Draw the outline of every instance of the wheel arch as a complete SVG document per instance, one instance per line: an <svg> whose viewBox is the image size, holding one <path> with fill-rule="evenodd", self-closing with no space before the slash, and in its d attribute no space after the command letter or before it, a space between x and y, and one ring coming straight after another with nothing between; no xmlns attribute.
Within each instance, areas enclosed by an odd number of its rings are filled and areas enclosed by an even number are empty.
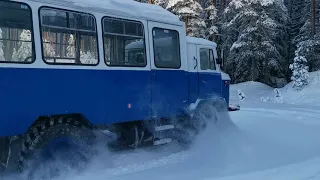
<svg viewBox="0 0 320 180"><path fill-rule="evenodd" d="M39 116L28 128L26 132L24 133L28 133L30 130L31 129L37 125L42 122L45 122L43 123L50 121L52 119L75 119L80 122L79 123L87 128L92 129L94 128L94 126L83 114L79 113L74 113L70 114L63 114L49 115Z"/></svg>
<svg viewBox="0 0 320 180"><path fill-rule="evenodd" d="M225 106L225 109L228 109L228 106L226 101L225 98L218 96L211 96L213 97L209 97L204 99L197 99L196 102L189 105L189 111L193 112L194 111L199 108L200 108L204 105L208 103L211 103L222 106Z"/></svg>

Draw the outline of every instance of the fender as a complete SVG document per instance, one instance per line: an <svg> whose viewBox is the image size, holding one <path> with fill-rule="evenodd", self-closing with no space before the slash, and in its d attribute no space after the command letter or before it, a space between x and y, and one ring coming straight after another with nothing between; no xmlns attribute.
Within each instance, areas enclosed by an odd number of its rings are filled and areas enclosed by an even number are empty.
<svg viewBox="0 0 320 180"><path fill-rule="evenodd" d="M198 106L202 104L209 102L207 101L218 102L225 102L226 104L226 100L224 98L220 97L213 97L205 99L200 99L198 98L195 102L190 104L188 108L189 112L192 112L197 109ZM229 111L236 111L240 110L240 105L236 105L232 104L229 105L225 104L226 105L226 109Z"/></svg>

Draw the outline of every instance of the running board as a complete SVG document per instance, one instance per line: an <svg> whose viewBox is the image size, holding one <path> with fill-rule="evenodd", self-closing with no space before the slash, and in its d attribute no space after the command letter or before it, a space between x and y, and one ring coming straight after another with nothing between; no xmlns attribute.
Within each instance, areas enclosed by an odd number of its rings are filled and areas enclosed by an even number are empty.
<svg viewBox="0 0 320 180"><path fill-rule="evenodd" d="M153 144L154 145L156 146L170 143L171 141L172 143L172 139L170 138L165 138L167 139L162 139L154 141Z"/></svg>
<svg viewBox="0 0 320 180"><path fill-rule="evenodd" d="M161 126L157 126L155 127L155 131L159 132L157 131L163 131L167 130L174 129L174 126L172 125L165 125Z"/></svg>

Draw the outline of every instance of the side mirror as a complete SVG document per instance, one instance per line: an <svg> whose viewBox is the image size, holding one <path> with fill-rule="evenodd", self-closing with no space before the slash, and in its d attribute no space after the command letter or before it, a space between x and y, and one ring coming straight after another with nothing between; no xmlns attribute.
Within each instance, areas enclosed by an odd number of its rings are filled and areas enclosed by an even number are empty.
<svg viewBox="0 0 320 180"><path fill-rule="evenodd" d="M217 57L216 62L219 66L220 65L222 64L222 60L218 58Z"/></svg>

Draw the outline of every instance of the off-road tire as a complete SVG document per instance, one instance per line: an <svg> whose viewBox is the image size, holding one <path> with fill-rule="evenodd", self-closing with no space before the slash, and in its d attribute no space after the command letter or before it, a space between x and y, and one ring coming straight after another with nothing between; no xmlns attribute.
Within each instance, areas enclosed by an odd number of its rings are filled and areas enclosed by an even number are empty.
<svg viewBox="0 0 320 180"><path fill-rule="evenodd" d="M71 117L53 117L35 123L21 139L20 147L20 151L18 151L15 161L16 166L18 171L22 171L26 169L28 165L28 160L31 160L37 150L43 149L50 141L60 137L64 137L66 136L73 139L78 145L82 145L88 149L86 150L90 150L90 146L93 146L95 143L95 135L91 128L88 127L79 121L75 118Z"/></svg>
<svg viewBox="0 0 320 180"><path fill-rule="evenodd" d="M228 111L227 107L225 103L226 102L221 99L218 98L214 99L210 99L202 102L198 104L197 108L192 112L185 113L185 115L177 118L175 128L174 138L177 139L178 143L184 148L189 148L192 143L193 143L199 133L201 133L207 127L208 123L212 123L216 124L219 119L218 114L219 113L223 112L224 113L229 113L226 111Z"/></svg>

